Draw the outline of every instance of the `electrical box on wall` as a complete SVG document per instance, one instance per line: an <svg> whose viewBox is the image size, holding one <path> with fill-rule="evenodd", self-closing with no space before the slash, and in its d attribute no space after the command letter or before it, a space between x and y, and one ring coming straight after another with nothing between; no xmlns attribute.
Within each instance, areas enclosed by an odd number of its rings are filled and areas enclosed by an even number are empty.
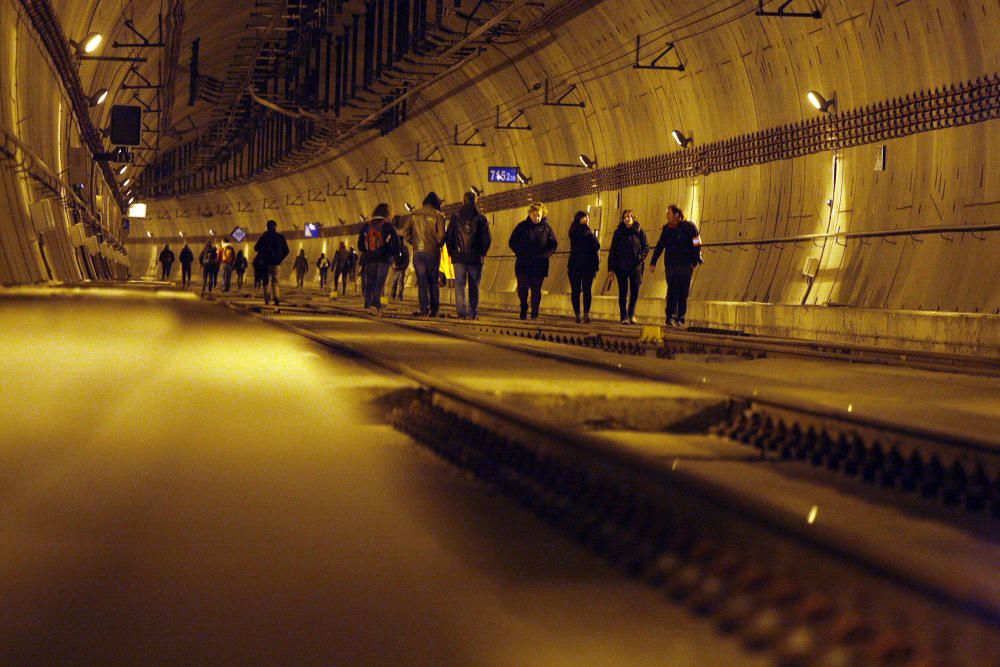
<svg viewBox="0 0 1000 667"><path fill-rule="evenodd" d="M35 231L40 233L46 231L54 229L55 225L55 221L50 201L46 198L29 204L29 210L31 218Z"/></svg>
<svg viewBox="0 0 1000 667"><path fill-rule="evenodd" d="M819 262L819 258L810 256L806 259L802 271L803 276L810 279L814 279L818 272Z"/></svg>
<svg viewBox="0 0 1000 667"><path fill-rule="evenodd" d="M71 187L86 186L89 182L89 175L90 163L89 152L86 147L70 147L68 153L68 176Z"/></svg>
<svg viewBox="0 0 1000 667"><path fill-rule="evenodd" d="M874 165L874 171L886 171L886 145L883 145L876 147L876 153Z"/></svg>

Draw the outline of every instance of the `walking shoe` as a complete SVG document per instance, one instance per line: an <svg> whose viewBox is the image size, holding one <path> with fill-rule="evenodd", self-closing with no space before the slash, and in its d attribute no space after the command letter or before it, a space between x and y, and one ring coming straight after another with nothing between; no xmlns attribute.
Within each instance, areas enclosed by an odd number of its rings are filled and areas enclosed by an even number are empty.
<svg viewBox="0 0 1000 667"><path fill-rule="evenodd" d="M631 316L629 321L630 321L631 324L638 324L637 319L635 316Z"/></svg>
<svg viewBox="0 0 1000 667"><path fill-rule="evenodd" d="M667 319L667 326L670 327L675 327L676 325L676 320L672 317Z"/></svg>
<svg viewBox="0 0 1000 667"><path fill-rule="evenodd" d="M583 316L583 323L587 323L587 324L591 323L591 319L588 313Z"/></svg>
<svg viewBox="0 0 1000 667"><path fill-rule="evenodd" d="M622 319L620 323L623 325L629 325L630 323L628 319Z"/></svg>
<svg viewBox="0 0 1000 667"><path fill-rule="evenodd" d="M578 323L578 324L582 322L581 316L580 315L576 315L575 318L576 323Z"/></svg>
<svg viewBox="0 0 1000 667"><path fill-rule="evenodd" d="M280 301L277 297L276 299L275 297L274 302L275 307L279 306L280 305Z"/></svg>

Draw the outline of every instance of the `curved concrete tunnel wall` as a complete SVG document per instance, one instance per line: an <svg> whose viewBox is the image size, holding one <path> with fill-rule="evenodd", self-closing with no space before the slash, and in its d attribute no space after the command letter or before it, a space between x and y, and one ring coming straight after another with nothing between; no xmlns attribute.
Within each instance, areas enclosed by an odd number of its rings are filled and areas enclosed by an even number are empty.
<svg viewBox="0 0 1000 667"><path fill-rule="evenodd" d="M818 116L803 97L810 88L836 98L835 114L998 73L1000 56L995 30L1000 14L995 2L944 0L902 3L836 0L823 4L822 20L755 17L756 2L713 3L608 0L587 3L584 14L556 20L517 44L497 46L420 95L401 128L316 166L266 181L171 201L150 202L151 218L134 222L129 254L134 274L148 272L155 251L144 238L200 237L240 224L258 232L267 218L276 218L285 231L315 219L335 228L339 217L351 224L384 199L400 212L404 201L416 204L432 189L454 203L471 184L485 188L488 196L510 186L484 183L487 165L519 165L536 186L576 173L572 169L543 166L544 161L572 163L583 152L605 167L680 151L669 135L675 127L694 139L694 147L772 128L798 126ZM996 113L991 120L686 177L546 201L563 248L572 213L590 205L601 220L603 246L606 250L621 208L633 208L654 242L666 203L677 202L700 224L706 243L799 235L1000 223ZM802 305L844 305L860 310L967 313L963 326L950 333L934 330L932 335L987 344L997 334L1000 288L995 280L999 237L994 231L709 247L693 286L692 318L711 324L751 327L782 309ZM63 3L58 8L69 33L83 34L102 19L103 3ZM329 190L381 169L385 159L409 173L340 197L327 197ZM510 262L496 257L487 266L487 297L509 302L513 279ZM648 62L670 42L676 45L662 63L684 62L685 72L633 70L635 35L643 34L643 60ZM506 236L526 211L520 207L492 211L496 255L506 254ZM644 312L652 316L662 309L663 279L647 277L643 286ZM583 101L585 108L543 106L539 85L548 80L556 97L576 85L566 101ZM497 103L506 122L522 108L531 131L493 129ZM558 260L546 285L551 294L567 291L566 281ZM418 143L423 154L439 147L444 164L412 162ZM808 257L819 259L819 271L811 287L801 273ZM461 139L483 140L485 147L449 146L456 124ZM822 324L807 319L796 323L799 331L842 325L842 318ZM872 169L880 147L885 146L886 170ZM306 242L307 254L316 258L320 242ZM746 309L747 303L773 305Z"/></svg>

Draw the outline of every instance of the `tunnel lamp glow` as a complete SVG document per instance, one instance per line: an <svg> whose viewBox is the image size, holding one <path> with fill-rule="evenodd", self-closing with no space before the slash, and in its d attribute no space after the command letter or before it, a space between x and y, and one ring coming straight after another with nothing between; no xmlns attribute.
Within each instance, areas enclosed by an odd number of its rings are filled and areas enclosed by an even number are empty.
<svg viewBox="0 0 1000 667"><path fill-rule="evenodd" d="M209 235L214 237L215 234L214 229L209 229Z"/></svg>
<svg viewBox="0 0 1000 667"><path fill-rule="evenodd" d="M684 135L683 133L676 129L671 132L671 135L678 145L679 145L683 148L685 148L693 142L693 139Z"/></svg>
<svg viewBox="0 0 1000 667"><path fill-rule="evenodd" d="M413 205L408 202L404 202L404 206L407 212L412 212L415 208Z"/></svg>
<svg viewBox="0 0 1000 667"><path fill-rule="evenodd" d="M835 104L835 98L827 99L815 90L809 90L806 96L811 105L822 113L827 113L831 107Z"/></svg>
<svg viewBox="0 0 1000 667"><path fill-rule="evenodd" d="M147 231L146 234L147 238L152 238L152 235L150 231Z"/></svg>
<svg viewBox="0 0 1000 667"><path fill-rule="evenodd" d="M131 182L133 180L130 178L126 178L121 184L122 189L123 188L127 188Z"/></svg>
<svg viewBox="0 0 1000 667"><path fill-rule="evenodd" d="M127 169L128 168L128 164L123 164L117 171L118 176L119 175L123 175Z"/></svg>
<svg viewBox="0 0 1000 667"><path fill-rule="evenodd" d="M479 197L483 194L484 190L474 185L470 185L470 192L477 197Z"/></svg>
<svg viewBox="0 0 1000 667"><path fill-rule="evenodd" d="M589 169L593 169L597 164L596 160L591 160L587 155L581 154L578 156L581 163L585 168Z"/></svg>
<svg viewBox="0 0 1000 667"><path fill-rule="evenodd" d="M109 93L108 88L101 88L88 98L87 98L89 106L93 107L102 104L106 99Z"/></svg>
<svg viewBox="0 0 1000 667"><path fill-rule="evenodd" d="M520 184L525 185L529 184L533 179L519 170L518 169L517 178Z"/></svg>
<svg viewBox="0 0 1000 667"><path fill-rule="evenodd" d="M365 214L363 214L363 213L359 215L360 222L364 223L368 220Z"/></svg>
<svg viewBox="0 0 1000 667"><path fill-rule="evenodd" d="M90 33L80 42L76 42L72 40L69 40L71 46L73 46L77 53L85 53L89 54L94 52L99 46L103 40L103 36L99 33Z"/></svg>
<svg viewBox="0 0 1000 667"><path fill-rule="evenodd" d="M184 233L183 231L179 231L179 235L180 237L184 237Z"/></svg>

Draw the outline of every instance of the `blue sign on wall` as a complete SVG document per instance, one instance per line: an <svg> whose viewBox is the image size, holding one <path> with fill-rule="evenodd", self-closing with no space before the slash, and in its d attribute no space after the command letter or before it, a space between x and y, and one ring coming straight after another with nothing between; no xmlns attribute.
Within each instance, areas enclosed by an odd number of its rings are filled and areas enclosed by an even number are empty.
<svg viewBox="0 0 1000 667"><path fill-rule="evenodd" d="M240 226L236 226L231 233L230 236L236 243L242 243L246 238L247 234L245 230Z"/></svg>
<svg viewBox="0 0 1000 667"><path fill-rule="evenodd" d="M490 166L488 169L488 182L514 183L518 183L518 167L504 167Z"/></svg>
<svg viewBox="0 0 1000 667"><path fill-rule="evenodd" d="M317 238L320 236L320 232L321 224L318 222L314 222L310 223L305 223L304 228L304 234L305 238Z"/></svg>

